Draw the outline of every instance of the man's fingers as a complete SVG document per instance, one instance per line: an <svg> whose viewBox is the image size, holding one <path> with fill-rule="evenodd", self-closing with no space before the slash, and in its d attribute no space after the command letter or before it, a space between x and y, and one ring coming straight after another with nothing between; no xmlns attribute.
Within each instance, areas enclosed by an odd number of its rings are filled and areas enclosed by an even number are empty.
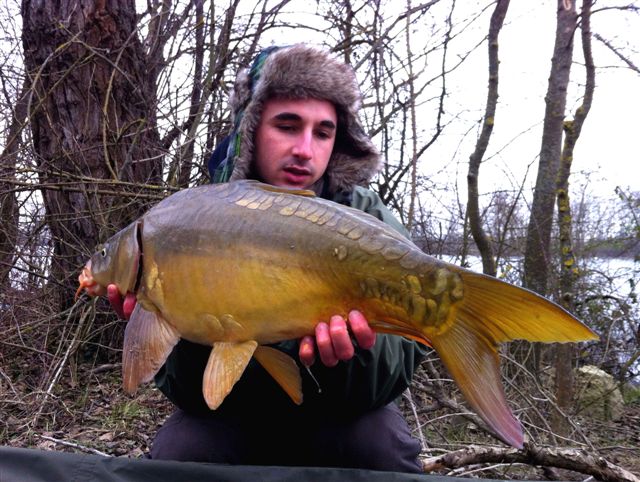
<svg viewBox="0 0 640 482"><path fill-rule="evenodd" d="M333 367L338 363L338 359L334 351L333 344L331 338L329 326L327 323L321 322L316 326L315 331L316 344L320 358L323 364L329 367Z"/></svg>
<svg viewBox="0 0 640 482"><path fill-rule="evenodd" d="M131 293L127 293L124 300L122 307L123 307L123 317L128 320L130 317L135 307L137 300L135 294Z"/></svg>
<svg viewBox="0 0 640 482"><path fill-rule="evenodd" d="M111 284L107 286L107 297L112 307L117 314L120 318L125 319L125 315L123 309L123 300L115 284Z"/></svg>
<svg viewBox="0 0 640 482"><path fill-rule="evenodd" d="M331 318L329 327L331 339L335 355L338 360L350 360L354 355L354 346L350 336L346 321L343 317L336 315Z"/></svg>
<svg viewBox="0 0 640 482"><path fill-rule="evenodd" d="M356 310L354 310L349 313L348 317L351 330L359 346L364 349L370 349L374 346L376 338L376 334L369 325L367 320L362 313Z"/></svg>
<svg viewBox="0 0 640 482"><path fill-rule="evenodd" d="M114 310L121 319L129 319L135 307L137 301L134 293L127 293L124 300L115 284L111 284L107 286L107 298Z"/></svg>
<svg viewBox="0 0 640 482"><path fill-rule="evenodd" d="M314 338L311 336L305 336L300 340L299 351L299 358L302 364L308 367L314 364L315 358L315 347Z"/></svg>
<svg viewBox="0 0 640 482"><path fill-rule="evenodd" d="M341 360L345 361L351 359L355 353L354 341L351 336L352 334L359 346L364 349L370 349L375 343L375 333L371 328L363 314L356 310L352 310L348 316L348 323L342 316L336 315L331 318L329 324L322 322L315 327L315 345L313 336L305 336L300 340L299 351L300 362L309 367L315 362L316 347L322 363L329 367L333 367Z"/></svg>

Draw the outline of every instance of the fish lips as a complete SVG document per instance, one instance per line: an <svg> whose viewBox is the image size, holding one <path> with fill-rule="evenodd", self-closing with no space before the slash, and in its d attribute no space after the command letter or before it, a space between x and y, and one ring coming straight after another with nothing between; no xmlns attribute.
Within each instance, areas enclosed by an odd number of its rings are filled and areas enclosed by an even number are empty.
<svg viewBox="0 0 640 482"><path fill-rule="evenodd" d="M106 294L106 288L98 284L94 279L91 272L91 261L89 260L84 267L81 272L78 278L79 284L78 290L76 291L75 298L77 300L81 293L83 288L87 294L92 297L99 296Z"/></svg>

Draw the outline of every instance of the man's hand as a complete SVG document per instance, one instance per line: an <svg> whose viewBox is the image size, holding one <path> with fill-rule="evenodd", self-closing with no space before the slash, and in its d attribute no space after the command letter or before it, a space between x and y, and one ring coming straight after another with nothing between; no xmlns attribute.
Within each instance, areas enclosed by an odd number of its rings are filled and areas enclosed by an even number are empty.
<svg viewBox="0 0 640 482"><path fill-rule="evenodd" d="M117 286L114 284L107 285L107 297L112 307L120 318L128 320L130 317L136 304L136 296L132 293L127 293L123 300L118 290Z"/></svg>
<svg viewBox="0 0 640 482"><path fill-rule="evenodd" d="M329 324L322 322L317 325L315 331L315 341L313 336L305 336L300 340L299 356L302 363L307 366L311 366L315 360L316 345L322 363L329 367L333 367L341 360L349 360L354 356L355 350L350 334L354 336L357 343L362 349L369 349L373 347L376 335L369 325L363 314L353 309L348 316L348 324L342 316L337 315L332 317Z"/></svg>

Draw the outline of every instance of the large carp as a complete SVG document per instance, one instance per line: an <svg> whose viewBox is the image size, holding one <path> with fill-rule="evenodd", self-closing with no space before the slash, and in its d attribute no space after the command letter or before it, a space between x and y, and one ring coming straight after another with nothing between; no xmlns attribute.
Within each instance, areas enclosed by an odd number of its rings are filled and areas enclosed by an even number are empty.
<svg viewBox="0 0 640 482"><path fill-rule="evenodd" d="M434 348L472 407L506 443L522 448L523 428L507 406L500 379L497 343L518 339L542 342L571 342L595 339L594 333L560 307L531 292L430 257L390 227L368 214L315 197L312 192L279 188L249 180L182 190L162 201L136 221L112 237L92 256L80 276L80 288L95 296L104 293L108 284L115 283L121 294L134 291L138 302L126 327L123 351L124 390L131 393L159 370L179 338L213 346L203 380L203 394L211 410L219 406L239 378L253 355L298 404L302 402L301 379L297 363L286 354L264 345L312 334L317 323L354 309L361 311L375 331L409 337Z"/></svg>

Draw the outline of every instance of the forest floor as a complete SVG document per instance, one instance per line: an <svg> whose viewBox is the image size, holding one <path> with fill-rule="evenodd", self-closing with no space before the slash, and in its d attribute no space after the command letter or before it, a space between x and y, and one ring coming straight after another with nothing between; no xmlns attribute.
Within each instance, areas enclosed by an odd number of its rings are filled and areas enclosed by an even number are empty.
<svg viewBox="0 0 640 482"><path fill-rule="evenodd" d="M122 391L120 365L116 363L92 367L70 363L53 386L48 394L30 392L31 385L29 360L8 359L0 354L0 431L0 445L70 452L102 454L109 456L142 457L149 449L155 433L172 410L172 406L151 383L141 387L133 397ZM617 421L604 423L589 419L577 419L583 431L588 434L592 449L583 444L579 447L603 457L610 462L640 476L640 400L625 406L624 415ZM501 445L466 422L439 408L431 411L415 413L406 395L401 405L413 427L417 427L416 414L424 434L425 458L431 457L468 446L496 446ZM564 470L552 471L522 464L504 463L477 464L453 470L442 470L437 473L462 477L520 480L572 480L588 480L586 475ZM420 397L413 396L413 406L423 407L426 401L421 393ZM26 376L16 377L17 371L22 371Z"/></svg>

